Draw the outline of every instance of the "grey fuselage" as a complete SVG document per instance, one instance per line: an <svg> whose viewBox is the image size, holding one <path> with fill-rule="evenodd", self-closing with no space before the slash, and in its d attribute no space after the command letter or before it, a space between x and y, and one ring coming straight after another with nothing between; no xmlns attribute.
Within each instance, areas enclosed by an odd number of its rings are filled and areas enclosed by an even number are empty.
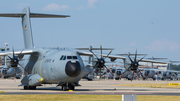
<svg viewBox="0 0 180 101"><path fill-rule="evenodd" d="M43 80L42 84L58 84L63 82L70 83L75 83L79 81L84 75L84 66L83 62L81 58L75 51L69 50L60 49L42 48L34 48L33 51L36 51L32 54L27 56L24 56L24 58L22 58L26 60L20 62L21 65L25 67L28 72L28 74L38 74L42 77L44 81ZM75 56L78 58L76 59L67 59L67 56ZM62 56L66 56L66 59L62 59ZM73 65L74 63L75 65ZM73 66L71 66L72 64ZM74 68L72 67L74 66Z"/></svg>
<svg viewBox="0 0 180 101"><path fill-rule="evenodd" d="M5 64L1 70L1 74L5 76L3 77L14 77L17 73L21 73L21 69L19 67L15 68L10 68L6 65ZM20 76L19 74L18 76ZM16 69L16 70L15 71L15 69Z"/></svg>

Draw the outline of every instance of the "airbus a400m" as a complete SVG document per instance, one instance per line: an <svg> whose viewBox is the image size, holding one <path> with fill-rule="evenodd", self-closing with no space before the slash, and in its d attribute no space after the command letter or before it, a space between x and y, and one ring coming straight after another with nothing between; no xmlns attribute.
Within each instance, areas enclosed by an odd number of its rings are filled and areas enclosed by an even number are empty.
<svg viewBox="0 0 180 101"><path fill-rule="evenodd" d="M43 84L57 84L57 86L62 86L63 91L70 90L74 90L76 86L80 85L78 83L81 78L86 74L87 74L90 66L92 66L95 68L100 68L100 71L102 68L106 68L105 63L105 59L106 57L111 58L112 62L113 61L117 59L123 59L124 61L125 66L126 70L131 70L138 69L138 65L136 65L139 61L133 61L129 58L132 61L128 62L128 58L120 56L114 55L110 55L111 51L108 55L104 54L102 54L102 50L113 50L108 48L108 49L100 47L101 48L78 48L80 49L78 50L74 50L63 48L35 48L34 46L32 32L31 27L30 18L62 18L71 17L67 15L57 15L47 14L31 13L29 7L22 9L24 10L20 13L0 13L0 17L14 17L18 18L21 17L22 19L22 24L25 48L23 50L10 52L0 53L0 56L8 56L12 68L17 68L19 64L25 71L26 72L24 77L21 81L22 84L18 86L24 86L24 89L36 89L37 86L41 86ZM94 64L90 64L84 65L84 64L80 56L80 55L93 57L94 60L91 62ZM92 50L101 50L100 58L96 56L98 54L93 53ZM88 50L91 52L79 51L80 50ZM143 58L139 60L143 62ZM134 65L133 63L137 63ZM136 56L135 59L136 60Z"/></svg>

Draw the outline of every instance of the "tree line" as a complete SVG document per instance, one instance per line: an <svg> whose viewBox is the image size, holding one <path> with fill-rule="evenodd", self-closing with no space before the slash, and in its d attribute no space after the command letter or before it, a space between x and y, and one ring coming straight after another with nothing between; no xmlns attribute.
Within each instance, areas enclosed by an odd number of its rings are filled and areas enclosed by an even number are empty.
<svg viewBox="0 0 180 101"><path fill-rule="evenodd" d="M180 63L179 65L173 64L170 65L170 66L172 70L180 71Z"/></svg>

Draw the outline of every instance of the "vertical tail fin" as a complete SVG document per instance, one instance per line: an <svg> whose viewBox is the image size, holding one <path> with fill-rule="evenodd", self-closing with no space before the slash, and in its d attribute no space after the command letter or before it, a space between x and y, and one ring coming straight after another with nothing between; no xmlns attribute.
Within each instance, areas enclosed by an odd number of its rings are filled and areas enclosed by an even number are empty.
<svg viewBox="0 0 180 101"><path fill-rule="evenodd" d="M69 17L71 16L63 15L58 15L46 14L32 13L31 14L30 9L31 8L27 7L23 9L22 13L0 13L0 17L17 17L17 18L21 17L22 19L22 26L24 38L24 44L26 49L30 48L34 48L33 38L32 34L31 25L30 17L33 18L64 18Z"/></svg>
<svg viewBox="0 0 180 101"><path fill-rule="evenodd" d="M21 16L22 18L22 27L23 31L24 39L25 48L34 48L33 38L32 33L31 26L30 15L30 11L29 7L25 8L24 8L22 12L23 12L27 13L23 16Z"/></svg>

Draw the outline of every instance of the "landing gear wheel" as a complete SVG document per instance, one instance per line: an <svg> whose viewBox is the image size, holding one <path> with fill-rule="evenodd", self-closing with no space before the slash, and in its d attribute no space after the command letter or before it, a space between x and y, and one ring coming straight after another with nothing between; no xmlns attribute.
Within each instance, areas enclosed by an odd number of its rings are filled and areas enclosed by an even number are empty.
<svg viewBox="0 0 180 101"><path fill-rule="evenodd" d="M92 79L88 79L88 81L94 81Z"/></svg>
<svg viewBox="0 0 180 101"><path fill-rule="evenodd" d="M20 77L16 77L16 79L20 79Z"/></svg>
<svg viewBox="0 0 180 101"><path fill-rule="evenodd" d="M8 76L4 76L4 79L8 79Z"/></svg>
<svg viewBox="0 0 180 101"><path fill-rule="evenodd" d="M24 90L27 90L29 87L28 86L24 86Z"/></svg>
<svg viewBox="0 0 180 101"><path fill-rule="evenodd" d="M68 86L69 90L74 90L75 88L75 86L70 85Z"/></svg>
<svg viewBox="0 0 180 101"><path fill-rule="evenodd" d="M64 91L68 90L66 88L66 86L62 86L62 90Z"/></svg>
<svg viewBox="0 0 180 101"><path fill-rule="evenodd" d="M34 90L36 90L36 86L29 86L29 89Z"/></svg>
<svg viewBox="0 0 180 101"><path fill-rule="evenodd" d="M115 78L115 80L119 80L119 78Z"/></svg>

